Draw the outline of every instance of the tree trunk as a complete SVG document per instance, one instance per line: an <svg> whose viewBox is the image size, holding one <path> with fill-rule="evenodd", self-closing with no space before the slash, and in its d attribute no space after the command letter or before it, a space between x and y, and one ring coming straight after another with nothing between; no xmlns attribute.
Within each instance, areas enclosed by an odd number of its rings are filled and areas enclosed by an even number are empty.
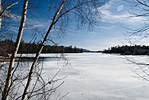
<svg viewBox="0 0 149 100"><path fill-rule="evenodd" d="M18 51L22 36L25 24L26 18L27 8L28 4L28 0L24 0L23 11L22 12L22 16L19 29L17 38L14 52L12 53L10 62L9 66L6 80L4 89L2 95L2 99L0 100L6 100L8 96L8 94L12 80L13 75L12 77L14 66L15 58Z"/></svg>
<svg viewBox="0 0 149 100"><path fill-rule="evenodd" d="M0 30L1 28L2 18L0 18ZM1 0L0 1L0 14L1 12Z"/></svg>
<svg viewBox="0 0 149 100"><path fill-rule="evenodd" d="M27 98L27 93L30 85L32 74L38 60L39 56L41 53L45 44L49 34L50 34L51 31L53 26L54 26L55 22L56 19L62 9L62 8L64 5L64 3L68 0L63 0L62 4L60 5L54 16L51 24L47 32L41 45L38 52L36 54L35 59L31 67L28 78L27 83L25 87L23 95L21 100L25 100L26 96Z"/></svg>

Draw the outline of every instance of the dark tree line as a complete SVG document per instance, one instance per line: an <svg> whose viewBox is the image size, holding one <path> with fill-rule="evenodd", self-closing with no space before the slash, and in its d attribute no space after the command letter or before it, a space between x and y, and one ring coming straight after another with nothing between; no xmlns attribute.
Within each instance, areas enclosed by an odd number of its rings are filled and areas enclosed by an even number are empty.
<svg viewBox="0 0 149 100"><path fill-rule="evenodd" d="M69 46L67 47L61 46L55 46L45 45L45 47L43 49L42 53L82 53L83 51L84 50L76 47ZM40 45L41 45L40 43L38 44L34 42L32 43L26 43L23 41L21 41L20 46L18 52L21 53L36 53L38 50ZM0 53L1 51L0 55L5 56L6 56L11 53L13 52L15 44L16 43L11 40L2 40L4 41L0 41Z"/></svg>
<svg viewBox="0 0 149 100"><path fill-rule="evenodd" d="M104 50L103 53L117 53L127 55L149 55L149 46L142 45L141 47L141 45L137 45L131 46L126 45L124 46L115 46Z"/></svg>
<svg viewBox="0 0 149 100"><path fill-rule="evenodd" d="M54 86L55 81L55 77L58 73L52 78L51 75L48 81L45 81L42 75L43 64L40 65L39 58L41 53L44 52L43 50L50 35L58 34L61 37L61 33L65 33L66 30L69 31L69 25L72 24L78 28L83 27L81 28L88 26L89 30L93 28L94 24L96 24L96 18L99 13L99 8L110 0L0 0L1 5L2 3L2 8L0 12L3 15L8 15L6 16L1 16L0 21L3 30L0 33L1 37L0 39L4 39L12 34L11 38L16 41L15 46L12 42L10 46L4 43L2 49L2 50L11 52L10 60L8 64L4 63L0 63L0 69L1 67L0 73L2 73L0 77L0 96L1 100L30 100L28 99L35 100L47 100L51 99L52 94L54 94L56 90L62 83ZM43 38L36 37L40 42L40 44L32 46L32 44L26 47L26 44L22 45L21 43L24 29L28 29L26 28L30 28L33 34L41 34ZM35 57L31 64L23 65L27 62L15 62L18 53L22 51L29 51L30 48L35 48L31 50L36 51L36 48L39 48L37 52L35 53ZM35 27L41 24L43 18L47 22L46 26L43 26L43 30L39 27ZM63 52L72 52L71 45ZM63 99L66 95L62 96L62 98L60 94L55 99L59 100ZM42 19L36 23L37 18ZM12 21L4 18L9 17ZM4 51L0 51L2 55ZM5 11L5 14L1 12ZM69 23L73 21L75 23ZM7 32L8 36L5 34ZM16 37L12 37L15 35ZM4 33L4 37L3 34L1 34ZM75 47L74 50L75 53ZM56 50L53 51L56 52Z"/></svg>

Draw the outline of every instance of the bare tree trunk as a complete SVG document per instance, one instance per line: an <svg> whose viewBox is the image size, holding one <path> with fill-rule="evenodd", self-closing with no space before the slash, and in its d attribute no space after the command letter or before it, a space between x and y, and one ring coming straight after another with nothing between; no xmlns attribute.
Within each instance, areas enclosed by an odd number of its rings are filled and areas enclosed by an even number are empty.
<svg viewBox="0 0 149 100"><path fill-rule="evenodd" d="M1 28L2 18L0 18L0 30ZM0 14L1 12L1 0L0 1Z"/></svg>
<svg viewBox="0 0 149 100"><path fill-rule="evenodd" d="M12 81L12 77L14 77L12 75L14 67L15 58L18 51L22 36L25 24L26 18L27 8L28 4L28 0L24 0L23 11L22 12L22 16L19 29L17 38L14 52L12 53L10 62L9 66L6 80L4 89L2 95L2 99L0 100L6 100L7 99L10 86L10 85Z"/></svg>
<svg viewBox="0 0 149 100"><path fill-rule="evenodd" d="M27 95L27 94L31 81L32 74L38 60L39 56L41 53L45 44L49 34L50 34L51 31L53 26L54 26L55 22L56 19L62 9L62 8L64 5L64 3L68 0L63 0L62 4L60 5L54 16L51 24L47 32L41 45L39 50L36 54L35 59L31 67L28 78L27 83L25 87L23 95L21 100L25 100L25 99Z"/></svg>

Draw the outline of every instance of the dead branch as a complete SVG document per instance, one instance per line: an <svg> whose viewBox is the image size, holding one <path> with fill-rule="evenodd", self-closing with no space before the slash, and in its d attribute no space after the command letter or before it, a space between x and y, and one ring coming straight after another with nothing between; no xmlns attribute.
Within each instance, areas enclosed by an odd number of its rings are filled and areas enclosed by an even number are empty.
<svg viewBox="0 0 149 100"><path fill-rule="evenodd" d="M17 2L12 4L6 7L0 14L0 17L1 19L4 15L6 11L7 10L13 6L19 3L19 1Z"/></svg>

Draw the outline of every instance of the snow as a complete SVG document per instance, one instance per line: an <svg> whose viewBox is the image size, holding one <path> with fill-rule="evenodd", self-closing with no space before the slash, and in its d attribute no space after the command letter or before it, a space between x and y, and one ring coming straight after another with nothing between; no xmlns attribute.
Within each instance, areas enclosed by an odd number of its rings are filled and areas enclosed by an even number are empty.
<svg viewBox="0 0 149 100"><path fill-rule="evenodd" d="M145 56L127 56L127 57L120 55L96 53L81 53L79 54L64 54L64 55L67 60L64 60L56 58L60 56L61 55L49 54L42 54L41 56L47 57L44 62L44 67L43 71L45 78L45 79L49 79L60 69L61 69L60 73L56 76L57 79L66 77L67 76L68 77L62 80L66 82L61 86L61 87L56 90L58 91L54 94L57 95L61 94L60 95L62 96L68 93L70 93L63 99L66 100L149 100L149 83L141 79L137 78L137 77L130 69L131 66L133 66L130 62L125 59L128 58L132 58L137 60L142 58L143 59L147 59L147 57Z"/></svg>

